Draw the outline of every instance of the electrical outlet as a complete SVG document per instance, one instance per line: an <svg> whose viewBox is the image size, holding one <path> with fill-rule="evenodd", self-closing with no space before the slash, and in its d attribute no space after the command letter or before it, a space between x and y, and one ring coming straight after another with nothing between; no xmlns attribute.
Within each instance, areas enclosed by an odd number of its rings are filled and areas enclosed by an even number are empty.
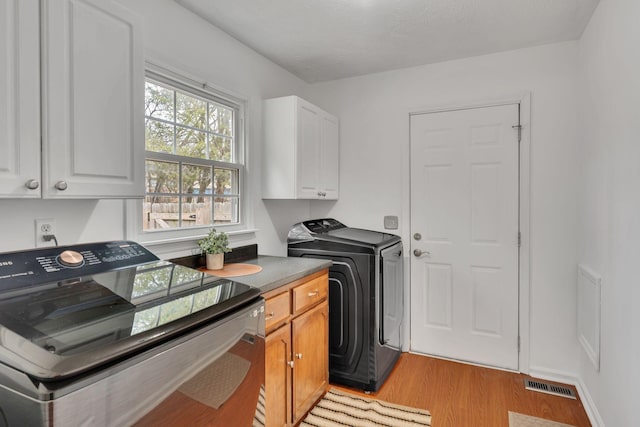
<svg viewBox="0 0 640 427"><path fill-rule="evenodd" d="M38 247L55 246L55 240L46 241L44 238L45 235L55 235L56 231L55 223L55 219L35 219L35 246Z"/></svg>

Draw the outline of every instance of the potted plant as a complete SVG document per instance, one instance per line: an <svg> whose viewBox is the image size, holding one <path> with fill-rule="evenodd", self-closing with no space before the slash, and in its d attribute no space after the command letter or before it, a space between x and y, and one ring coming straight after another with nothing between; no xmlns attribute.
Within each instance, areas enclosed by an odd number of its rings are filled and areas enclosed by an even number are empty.
<svg viewBox="0 0 640 427"><path fill-rule="evenodd" d="M223 268L224 262L224 253L232 251L231 250L228 245L228 237L226 233L222 232L217 232L213 228L204 239L198 241L198 244L202 251L206 256L206 261L207 269L212 270L219 270Z"/></svg>

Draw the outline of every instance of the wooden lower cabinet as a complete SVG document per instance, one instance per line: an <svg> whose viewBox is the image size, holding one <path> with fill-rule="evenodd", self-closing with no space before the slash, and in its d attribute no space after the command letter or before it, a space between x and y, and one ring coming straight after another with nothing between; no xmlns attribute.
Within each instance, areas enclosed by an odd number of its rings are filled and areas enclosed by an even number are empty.
<svg viewBox="0 0 640 427"><path fill-rule="evenodd" d="M265 411L266 427L292 426L299 422L328 388L328 303L327 299L328 271L324 270L265 294L266 332L265 363ZM282 306L288 307L288 316L282 316ZM299 304L300 295L304 295L304 305Z"/></svg>
<svg viewBox="0 0 640 427"><path fill-rule="evenodd" d="M288 425L291 411L291 368L288 363L291 359L291 325L287 324L266 336L265 355L266 359L265 370L265 421L266 426L275 426L279 427Z"/></svg>
<svg viewBox="0 0 640 427"><path fill-rule="evenodd" d="M328 331L326 326L328 321L328 304L326 301L315 308L292 321L292 335L294 360L293 377L293 405L294 423L304 416L308 410L324 393L328 384L327 374L328 370Z"/></svg>

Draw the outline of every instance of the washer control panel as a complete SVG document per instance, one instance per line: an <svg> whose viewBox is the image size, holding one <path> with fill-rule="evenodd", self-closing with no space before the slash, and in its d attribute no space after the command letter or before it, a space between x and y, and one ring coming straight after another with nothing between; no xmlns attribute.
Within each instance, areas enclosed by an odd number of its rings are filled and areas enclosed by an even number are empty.
<svg viewBox="0 0 640 427"><path fill-rule="evenodd" d="M28 285L57 281L119 269L159 260L156 256L139 244L129 241L116 241L110 242L83 244L61 247L55 247L6 253L0 253L0 291Z"/></svg>
<svg viewBox="0 0 640 427"><path fill-rule="evenodd" d="M345 225L334 219L331 218L310 220L302 222L302 224L310 231L317 234L324 233L338 229L347 227Z"/></svg>

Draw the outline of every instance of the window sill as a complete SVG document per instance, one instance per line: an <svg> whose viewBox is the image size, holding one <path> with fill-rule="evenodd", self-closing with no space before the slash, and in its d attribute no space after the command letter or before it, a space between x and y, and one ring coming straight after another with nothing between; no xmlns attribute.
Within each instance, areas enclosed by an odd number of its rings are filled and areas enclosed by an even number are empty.
<svg viewBox="0 0 640 427"><path fill-rule="evenodd" d="M223 231L228 234L230 248L256 243L256 229L250 226L251 222L225 226L219 225L204 226L196 228L164 230L142 232L142 217L140 200L127 200L124 204L126 222L125 229L125 238L136 242L146 247L161 259L177 258L182 256L199 255L201 251L196 242L208 234L211 228L216 228L217 231Z"/></svg>
<svg viewBox="0 0 640 427"><path fill-rule="evenodd" d="M206 232L199 236L188 236L162 239L160 235L156 240L146 240L139 243L147 248L161 259L166 259L192 255L199 255L201 251L196 242L206 236ZM235 230L226 232L229 237L229 243L231 248L244 245L255 242L255 234L258 229L245 229L241 230Z"/></svg>

